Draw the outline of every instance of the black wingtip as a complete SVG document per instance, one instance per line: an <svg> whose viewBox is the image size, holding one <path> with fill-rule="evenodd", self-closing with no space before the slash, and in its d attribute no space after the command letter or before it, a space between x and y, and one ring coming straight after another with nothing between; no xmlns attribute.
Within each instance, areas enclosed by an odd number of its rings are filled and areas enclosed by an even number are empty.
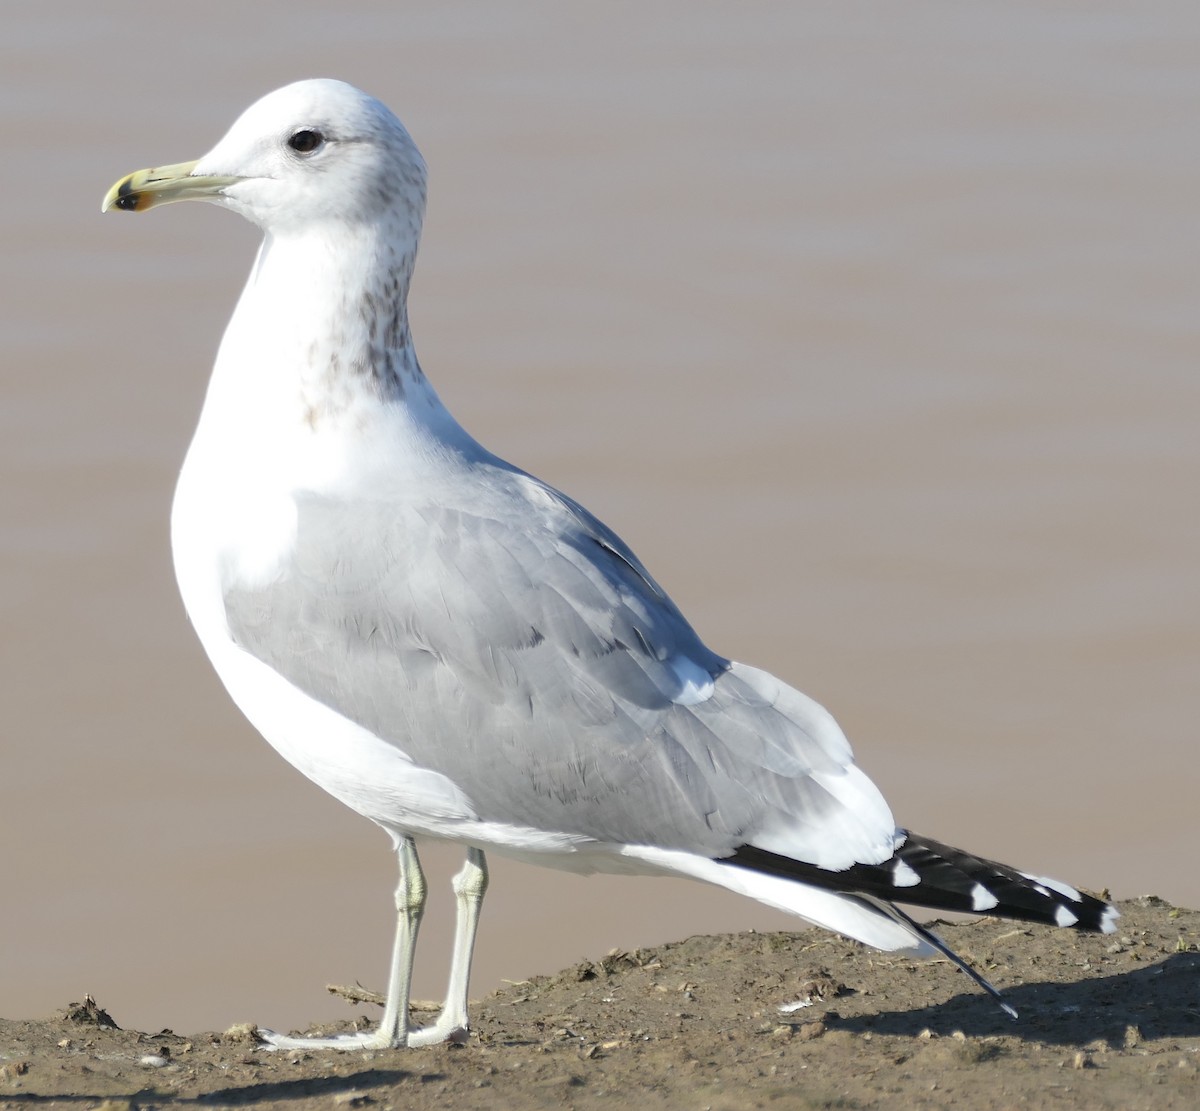
<svg viewBox="0 0 1200 1111"><path fill-rule="evenodd" d="M983 914L1102 933L1112 933L1120 913L1109 902L1081 892L1059 881L1022 872L1002 864L981 858L910 832L900 830L893 857L877 865L856 864L837 872L825 869L747 844L720 862L830 890L873 905L954 964L986 992L1015 1021L1019 1015L995 987L934 934L895 906L896 901L937 910Z"/></svg>
<svg viewBox="0 0 1200 1111"><path fill-rule="evenodd" d="M1003 864L982 858L911 832L902 832L893 857L877 865L856 864L840 871L827 870L749 845L742 846L723 862L849 894L867 896L882 903L901 902L934 910L991 915L1099 933L1113 933L1120 913L1109 903L1055 880L1020 871Z"/></svg>

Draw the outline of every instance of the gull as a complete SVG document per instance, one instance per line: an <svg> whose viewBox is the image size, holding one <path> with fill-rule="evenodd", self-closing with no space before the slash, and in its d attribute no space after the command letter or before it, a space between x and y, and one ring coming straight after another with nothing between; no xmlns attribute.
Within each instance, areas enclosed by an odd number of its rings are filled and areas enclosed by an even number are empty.
<svg viewBox="0 0 1200 1111"><path fill-rule="evenodd" d="M113 185L102 207L137 212L182 199L213 202L257 224L264 238L218 352L199 421L179 477L170 522L177 580L190 621L228 693L263 737L303 774L390 834L398 857L397 922L384 1014L374 1030L315 1039L260 1032L271 1048L387 1048L466 1039L471 957L488 876L485 851L569 870L685 876L731 889L883 951L946 956L998 999L1000 993L894 902L1112 932L1117 911L1066 884L983 859L901 828L829 712L782 680L709 650L629 546L576 501L485 449L449 413L417 362L406 305L426 201L426 165L404 126L381 102L341 81L303 80L262 97L200 160L139 171ZM458 912L444 1009L429 1027L410 1023L410 980L426 891L415 838L465 845L466 861L453 880Z"/></svg>

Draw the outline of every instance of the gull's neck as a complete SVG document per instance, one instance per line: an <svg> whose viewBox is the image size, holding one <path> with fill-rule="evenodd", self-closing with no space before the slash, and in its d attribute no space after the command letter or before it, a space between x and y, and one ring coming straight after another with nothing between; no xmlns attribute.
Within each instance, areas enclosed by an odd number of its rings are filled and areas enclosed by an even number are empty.
<svg viewBox="0 0 1200 1111"><path fill-rule="evenodd" d="M235 452L240 445L258 455L262 444L280 453L293 468L301 458L325 455L338 444L367 443L382 438L419 453L472 452L476 445L447 410L421 371L411 342L406 302L417 244L417 233L396 237L393 229L333 223L298 234L268 234L222 341L196 439L210 432Z"/></svg>

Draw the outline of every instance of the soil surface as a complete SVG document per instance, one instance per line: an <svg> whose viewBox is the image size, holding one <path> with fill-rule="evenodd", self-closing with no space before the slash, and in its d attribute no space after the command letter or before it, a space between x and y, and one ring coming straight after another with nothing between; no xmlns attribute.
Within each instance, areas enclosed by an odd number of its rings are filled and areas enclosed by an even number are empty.
<svg viewBox="0 0 1200 1111"><path fill-rule="evenodd" d="M112 1111L193 1105L212 1107L471 1109L478 1108L769 1109L866 1108L1181 1108L1200 1108L1200 914L1148 896L1122 903L1118 933L1104 937L989 920L939 926L948 943L1002 988L1021 1016L1015 1023L948 963L894 959L819 931L698 937L631 953L616 952L547 977L508 986L473 1006L474 1032L466 1045L366 1053L269 1052L257 1047L250 1027L186 1036L123 1030L90 998L47 1020L0 1020L0 1106L95 1108ZM347 1027L369 1025L372 1004L349 1006Z"/></svg>

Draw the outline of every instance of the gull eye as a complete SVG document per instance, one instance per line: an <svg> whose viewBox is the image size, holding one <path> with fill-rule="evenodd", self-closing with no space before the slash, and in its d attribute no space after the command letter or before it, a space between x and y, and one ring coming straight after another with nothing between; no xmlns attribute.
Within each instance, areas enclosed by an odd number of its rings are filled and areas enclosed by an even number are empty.
<svg viewBox="0 0 1200 1111"><path fill-rule="evenodd" d="M325 141L324 136L318 131L306 128L297 131L291 135L287 141L287 145L294 151L301 154L311 153L323 145Z"/></svg>

